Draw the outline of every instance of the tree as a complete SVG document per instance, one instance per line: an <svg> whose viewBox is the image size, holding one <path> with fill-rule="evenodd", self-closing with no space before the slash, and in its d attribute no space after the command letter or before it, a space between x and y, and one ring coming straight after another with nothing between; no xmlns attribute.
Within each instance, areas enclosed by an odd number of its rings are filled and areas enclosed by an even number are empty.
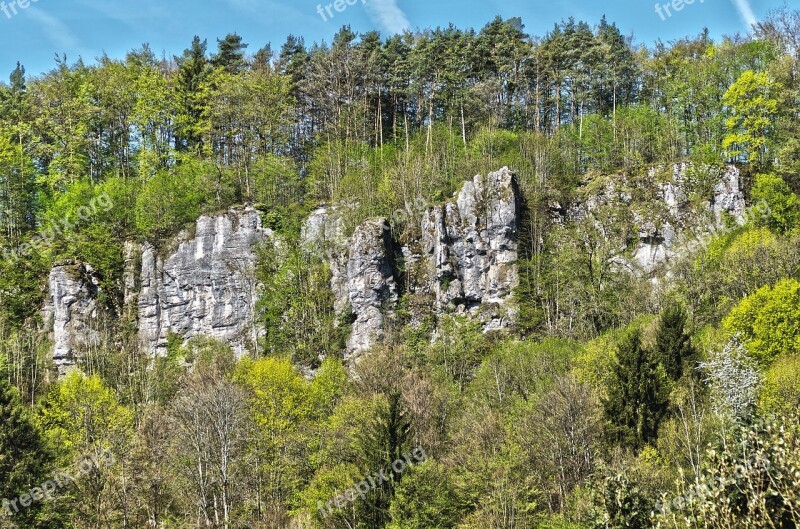
<svg viewBox="0 0 800 529"><path fill-rule="evenodd" d="M226 529L237 525L235 505L241 500L240 489L243 485L247 469L244 457L251 428L247 411L247 395L239 386L228 380L216 368L197 372L189 378L172 403L170 410L170 420L175 432L172 440L176 466L190 485L202 527L222 527Z"/></svg>
<svg viewBox="0 0 800 529"><path fill-rule="evenodd" d="M15 513L9 518L19 523L19 527L39 527L35 520L42 505L37 502L27 509L21 506L15 500L23 494L29 493L32 485L37 485L44 482L48 471L52 468L53 458L50 447L21 402L17 391L8 381L4 372L0 378L0 499L4 500L0 514L0 523L8 512ZM9 500L15 504L9 511Z"/></svg>
<svg viewBox="0 0 800 529"><path fill-rule="evenodd" d="M411 451L412 444L411 423L405 410L399 392L391 392L379 401L377 412L364 438L359 441L364 450L363 456L367 468L376 469L384 469L389 479L367 495L364 515L366 527L382 528L390 521L389 510L395 495L396 490L404 475L393 466L394 462L402 459L403 455Z"/></svg>
<svg viewBox="0 0 800 529"><path fill-rule="evenodd" d="M782 418L762 420L750 427L737 430L735 438L709 454L709 459L700 477L686 485L681 484L676 495L665 494L656 505L652 526L659 529L664 528L687 529L701 527L712 529L764 527L783 528L796 527L800 522L800 497L796 494L800 487L800 476L796 470L800 464L800 423L796 414Z"/></svg>
<svg viewBox="0 0 800 529"><path fill-rule="evenodd" d="M211 64L215 67L222 68L228 73L232 75L238 74L245 68L247 63L244 58L244 50L249 46L242 41L242 37L234 33L228 35L223 39L218 41L218 53L212 57Z"/></svg>
<svg viewBox="0 0 800 529"><path fill-rule="evenodd" d="M610 427L610 432L614 440L624 446L636 449L640 449L656 439L659 425L666 412L666 401L658 365L641 343L641 334L639 330L631 330L624 336L618 346L617 355L617 362L613 367L614 382L608 390L608 398L604 403L605 415Z"/></svg>
<svg viewBox="0 0 800 529"><path fill-rule="evenodd" d="M290 354L294 361L310 366L317 366L323 356L336 354L343 346L346 326L337 324L333 295L330 289L330 266L317 254L298 241L299 237L294 233L286 237L287 244L283 241L268 241L259 248L259 265L257 269L257 276L264 286L263 294L258 303L261 321L266 329L266 349L271 355Z"/></svg>
<svg viewBox="0 0 800 529"><path fill-rule="evenodd" d="M681 305L673 304L663 311L661 315L655 342L655 357L664 367L667 374L673 382L677 382L686 373L693 374L696 360L696 353L691 343L691 339L685 330L687 316Z"/></svg>
<svg viewBox="0 0 800 529"><path fill-rule="evenodd" d="M127 478L128 452L133 433L133 415L130 410L121 404L112 389L108 388L98 376L87 376L77 371L73 371L59 383L52 387L39 413L38 421L52 445L60 449L60 463L63 467L80 468L84 475L76 481L74 493L88 500L83 502L74 502L74 518L96 527L107 520L120 520L125 517L130 499ZM86 461L93 462L89 472L83 471Z"/></svg>
<svg viewBox="0 0 800 529"><path fill-rule="evenodd" d="M442 464L432 461L428 461L407 471L402 482L398 485L395 496L390 508L391 522L386 528L391 529L426 529L437 528L442 529L455 527L462 513L462 508L458 491L454 485L453 473Z"/></svg>
<svg viewBox="0 0 800 529"><path fill-rule="evenodd" d="M520 439L520 444L529 459L529 465L537 477L536 485L551 512L561 512L567 505L569 495L589 478L595 469L596 450L600 447L602 432L602 410L599 400L589 386L578 381L573 376L556 376L551 388L539 392L531 406L523 407L519 423L512 436Z"/></svg>
<svg viewBox="0 0 800 529"><path fill-rule="evenodd" d="M761 377L756 364L740 341L734 337L722 349L713 353L707 362L700 363L700 367L706 375L706 380L711 390L713 408L718 417L727 420L746 423L752 416L755 411L756 398L761 384Z"/></svg>
<svg viewBox="0 0 800 529"><path fill-rule="evenodd" d="M207 56L207 40L201 41L199 37L195 35L190 48L186 49L181 57L174 58L178 66L177 79L177 99L179 108L176 118L178 123L176 145L181 150L203 150L202 136L208 130L207 120L209 109L209 95L206 83L211 70Z"/></svg>
<svg viewBox="0 0 800 529"><path fill-rule="evenodd" d="M770 79L767 73L759 73L749 70L742 74L723 96L723 102L730 115L726 122L726 128L728 132L723 141L723 148L729 150L732 156L741 158L752 163L762 163L766 161L767 155L772 146L770 142L774 128L774 119L778 111L778 100L774 98L774 93L781 88Z"/></svg>
<svg viewBox="0 0 800 529"><path fill-rule="evenodd" d="M723 328L733 336L740 340L754 358L763 365L768 365L780 356L792 355L800 351L800 282L793 279L783 279L773 286L766 285L741 301L737 306L733 308L723 322Z"/></svg>
<svg viewBox="0 0 800 529"><path fill-rule="evenodd" d="M789 186L781 177L774 174L760 174L755 177L755 182L751 191L753 203L765 203L769 208L769 214L757 219L757 223L767 227L775 233L782 234L791 230L797 226L800 221L800 197L790 190Z"/></svg>
<svg viewBox="0 0 800 529"><path fill-rule="evenodd" d="M290 501L301 488L306 458L305 451L307 437L310 433L310 419L314 410L310 384L303 378L289 361L275 358L265 358L254 361L245 360L237 368L235 377L248 391L248 414L256 432L249 440L250 459L252 463L249 482L256 492L254 510L258 517L268 522L270 526L278 525L287 517Z"/></svg>

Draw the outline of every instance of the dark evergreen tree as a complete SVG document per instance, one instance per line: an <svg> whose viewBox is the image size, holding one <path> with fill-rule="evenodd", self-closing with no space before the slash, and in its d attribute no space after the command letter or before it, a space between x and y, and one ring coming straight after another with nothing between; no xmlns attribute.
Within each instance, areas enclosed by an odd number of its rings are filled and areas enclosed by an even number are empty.
<svg viewBox="0 0 800 529"><path fill-rule="evenodd" d="M253 58L252 67L255 70L270 70L272 67L272 62L274 55L271 45L268 43L256 52Z"/></svg>
<svg viewBox="0 0 800 529"><path fill-rule="evenodd" d="M628 448L639 449L656 439L659 425L666 412L667 404L657 362L653 361L652 355L642 346L640 330L636 330L628 333L618 346L617 361L613 368L613 381L609 391L608 399L604 403L605 416L610 426L609 431L614 441Z"/></svg>
<svg viewBox="0 0 800 529"><path fill-rule="evenodd" d="M672 381L677 381L685 374L693 373L692 364L696 359L696 353L691 343L691 339L685 330L687 316L683 308L678 305L672 305L663 311L660 317L658 332L656 336L655 352L656 358L663 366L667 374Z"/></svg>
<svg viewBox="0 0 800 529"><path fill-rule="evenodd" d="M244 57L244 50L249 46L242 41L242 37L234 33L235 34L229 34L223 39L218 41L218 52L212 59L213 66L223 68L229 73L233 75L237 74L244 70L247 64Z"/></svg>
<svg viewBox="0 0 800 529"><path fill-rule="evenodd" d="M309 54L306 48L304 39L290 34L281 48L276 65L276 70L281 74L291 77L294 97L298 96L299 86L303 80L305 75L309 59Z"/></svg>
<svg viewBox="0 0 800 529"><path fill-rule="evenodd" d="M389 481L383 484L368 495L363 516L367 523L365 527L382 528L389 522L389 509L397 487L402 477L402 472L398 472L391 467L395 461L399 460L412 449L411 444L412 437L411 428L411 423L404 409L400 393L393 390L387 396L386 403L381 406L370 434L363 442L363 446L367 467L374 469L383 469Z"/></svg>
<svg viewBox="0 0 800 529"><path fill-rule="evenodd" d="M6 376L4 372L0 376L0 499L9 500L3 502L0 518L8 515L20 527L38 527L35 521L42 506L41 502L36 502L25 508L16 500L47 480L47 474L51 467L53 459L44 439L29 417L26 409L20 401L17 390L8 381Z"/></svg>
<svg viewBox="0 0 800 529"><path fill-rule="evenodd" d="M209 73L209 62L207 56L207 41L195 36L190 48L184 51L183 55L175 59L179 67L178 74L178 97L180 108L178 139L176 143L179 148L188 150L196 148L202 145L202 122L208 111L208 96L201 88Z"/></svg>

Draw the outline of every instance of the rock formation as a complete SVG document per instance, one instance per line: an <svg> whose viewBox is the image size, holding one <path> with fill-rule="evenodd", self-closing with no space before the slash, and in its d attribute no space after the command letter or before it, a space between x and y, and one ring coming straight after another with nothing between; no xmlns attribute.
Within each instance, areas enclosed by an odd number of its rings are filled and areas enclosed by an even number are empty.
<svg viewBox="0 0 800 529"><path fill-rule="evenodd" d="M43 314L44 323L52 329L52 339L54 343L53 358L55 366L62 376L68 368L76 363L81 353L88 351L100 344L99 319L97 296L99 291L98 282L91 267L80 264L67 263L55 266L50 272L48 280L49 295L45 303Z"/></svg>
<svg viewBox="0 0 800 529"><path fill-rule="evenodd" d="M230 343L239 354L243 353L247 344L255 341L257 332L252 324L258 293L254 272L256 260L254 245L272 234L262 226L260 216L256 210L248 208L243 210L232 210L223 215L199 217L193 234L185 231L177 237L174 250L163 255L149 243L141 247L141 265L137 306L139 335L142 346L153 354L164 353L170 333L178 334L187 340L200 334Z"/></svg>
<svg viewBox="0 0 800 529"><path fill-rule="evenodd" d="M410 276L409 292L432 293L439 311L450 310L461 312L481 313L481 318L491 330L509 326L515 314L509 302L512 292L518 281L516 264L518 257L518 232L520 217L520 199L514 176L508 168L486 176L478 176L463 186L455 201L429 208L422 222L422 236L419 246L412 244L407 252L408 261L414 263L416 269ZM419 255L413 251L418 248Z"/></svg>
<svg viewBox="0 0 800 529"><path fill-rule="evenodd" d="M402 299L414 325L427 314L438 316L446 313L465 314L480 320L487 331L510 327L517 317L512 293L518 282L518 237L521 220L521 198L513 173L506 169L467 181L449 202L422 207L416 216L407 217L403 237L395 238L387 218L373 218L361 224L347 238L343 218L347 205L321 206L306 220L302 235L303 243L320 252L329 262L336 312L353 325L344 356L351 362L383 340ZM259 213L250 207L199 217L193 230L185 230L162 248L129 242L125 248L124 315L136 322L141 346L152 355L164 354L171 333L187 340L200 334L228 342L240 355L255 343L260 334L254 322L259 286L253 274L257 259L255 245L274 235L262 225ZM739 172L734 166L714 175L703 196L687 164L678 164L666 171L657 168L637 180L623 175L601 180L571 207L551 206L557 224L590 218L607 205L625 213L636 228L625 266L644 274L655 274L679 252L679 242L688 230L710 230L725 215L742 216L745 206ZM98 344L99 285L89 265L65 264L52 269L49 280L50 295L44 313L53 330L54 358L62 371L87 349Z"/></svg>
<svg viewBox="0 0 800 529"><path fill-rule="evenodd" d="M687 241L711 231L722 224L724 215L739 219L745 212L745 199L739 170L734 166L727 166L720 170L710 167L695 168L689 163L679 163L668 167L652 168L644 179L635 180L627 175L617 175L612 179L606 178L602 185L587 192L582 201L572 207L560 221L584 218L607 206L628 211L632 223L638 227L638 241L631 249L631 258L619 264L640 275L651 276L668 268L671 262L682 254ZM711 183L703 183L696 180L705 180Z"/></svg>
<svg viewBox="0 0 800 529"><path fill-rule="evenodd" d="M417 234L412 240L393 241L388 220L381 218L370 220L357 227L352 238L344 239L340 214L336 208L320 208L307 220L303 231L306 244L323 248L332 270L331 286L336 302L336 310L341 316L351 311L353 323L345 358L354 360L383 339L386 325L393 317L401 290L421 300L419 304L439 314L446 312L474 315L483 321L487 330L501 329L512 324L515 312L510 298L518 280L516 266L520 198L514 175L506 168L486 176L478 176L467 182L452 200L444 204L424 208L419 219L411 217L410 222L418 224L408 231ZM400 262L406 273L400 276Z"/></svg>

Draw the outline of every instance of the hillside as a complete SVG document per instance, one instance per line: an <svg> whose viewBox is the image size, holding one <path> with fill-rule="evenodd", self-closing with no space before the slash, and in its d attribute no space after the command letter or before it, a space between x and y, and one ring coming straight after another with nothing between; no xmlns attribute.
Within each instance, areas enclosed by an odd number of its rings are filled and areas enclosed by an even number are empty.
<svg viewBox="0 0 800 529"><path fill-rule="evenodd" d="M267 46L249 55L241 36L230 34L213 50L198 36L180 56L158 58L146 44L119 60L104 56L93 63L58 61L53 71L31 78L18 63L0 97L0 528L156 528L541 529L795 527L800 519L800 152L800 13L783 8L756 26L752 36L713 40L705 33L650 48L636 45L604 18L595 25L568 19L543 36L528 36L520 19L494 19L479 31L451 26L391 36L340 29L332 43L310 45L292 35L276 54Z"/></svg>

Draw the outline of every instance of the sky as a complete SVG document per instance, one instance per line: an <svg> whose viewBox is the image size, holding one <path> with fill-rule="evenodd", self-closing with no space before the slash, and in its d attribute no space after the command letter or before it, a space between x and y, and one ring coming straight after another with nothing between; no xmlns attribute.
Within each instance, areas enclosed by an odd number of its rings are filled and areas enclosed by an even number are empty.
<svg viewBox="0 0 800 529"><path fill-rule="evenodd" d="M714 37L748 32L750 26L773 9L782 6L785 0L695 0L689 5L687 0L518 0L339 0L337 6L330 0L0 0L0 79L5 81L18 60L24 65L29 75L38 75L54 68L56 54L65 55L71 64L80 56L89 64L104 53L113 58L121 58L129 51L148 42L157 55L180 55L196 34L209 40L209 50L216 50L216 40L230 33L238 33L250 46L248 52L253 53L269 42L276 51L290 34L303 36L307 43L329 41L341 26L348 24L357 32L379 30L384 35L453 23L458 27L479 29L496 16L521 17L529 35L544 35L559 21L572 17L596 24L604 14L627 35L634 34L637 43L652 44L658 40L665 42L698 33L706 26Z"/></svg>

